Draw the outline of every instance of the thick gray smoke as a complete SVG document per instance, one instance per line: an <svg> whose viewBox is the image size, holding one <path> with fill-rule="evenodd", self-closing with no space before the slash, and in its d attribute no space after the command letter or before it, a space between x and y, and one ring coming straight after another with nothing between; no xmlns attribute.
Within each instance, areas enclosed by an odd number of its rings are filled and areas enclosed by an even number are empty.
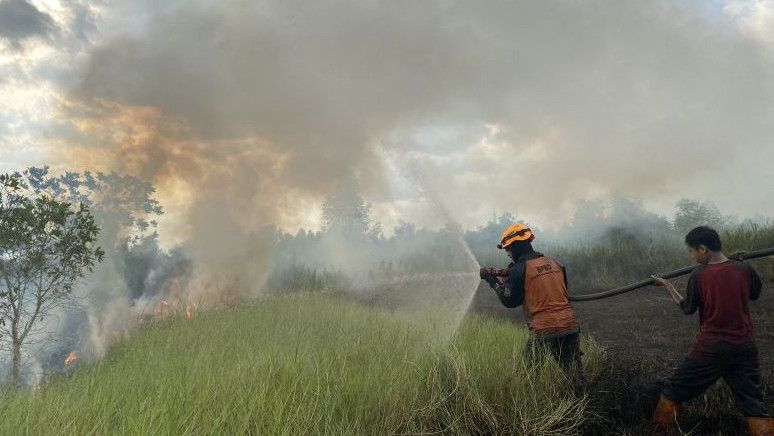
<svg viewBox="0 0 774 436"><path fill-rule="evenodd" d="M472 199L493 208L528 210L542 216L564 214L575 199L611 195L640 198L676 195L682 189L726 205L730 188L715 178L731 179L734 186L764 181L764 166L749 155L771 155L767 125L774 116L772 59L758 41L746 37L724 13L703 2L674 4L667 2L414 2L409 4L388 2L198 2L173 3L158 13L150 13L142 33L110 41L93 52L75 94L82 99L100 98L128 105L158 107L163 117L177 117L190 128L191 137L210 143L257 136L286 159L272 184L317 195L333 187L340 174L353 172L374 182L377 196L381 174L373 170L372 143L389 138L391 146L424 156L427 166L459 200L450 205L467 225L475 220L463 205ZM431 128L457 128L462 134L434 144L422 144L415 135ZM742 208L761 201L769 193L751 185ZM468 140L484 123L496 126L485 142ZM263 192L262 201L269 210L279 201ZM212 165L224 164L222 158L212 158ZM715 188L723 198L712 198Z"/></svg>
<svg viewBox="0 0 774 436"><path fill-rule="evenodd" d="M0 40L5 39L14 49L22 49L22 41L29 38L40 37L47 38L55 31L56 27L52 18L47 14L37 9L36 7L25 0L5 0L0 3Z"/></svg>

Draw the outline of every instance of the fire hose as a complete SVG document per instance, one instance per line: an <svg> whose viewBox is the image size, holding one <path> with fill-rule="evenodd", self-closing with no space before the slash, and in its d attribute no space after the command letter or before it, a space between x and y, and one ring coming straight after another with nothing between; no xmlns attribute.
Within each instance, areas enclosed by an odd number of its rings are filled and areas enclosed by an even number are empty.
<svg viewBox="0 0 774 436"><path fill-rule="evenodd" d="M611 297L635 290L636 289L656 284L653 278L644 280L621 287L605 291L595 293L576 295L570 295L569 300L574 302L581 301L591 301ZM730 259L741 261L774 255L774 247L763 249L748 252L743 251L735 253L729 256ZM693 265L665 273L656 275L665 279L669 279L685 275L693 271L697 267Z"/></svg>
<svg viewBox="0 0 774 436"><path fill-rule="evenodd" d="M569 300L575 302L597 300L614 296L629 292L644 287L657 284L654 279L649 278L644 280L621 287L601 292L576 295L569 295ZM510 273L509 269L481 268L481 277L490 284L493 288L501 284L500 280L504 280ZM728 257L733 260L742 261L774 255L774 247L752 251L744 251L736 252ZM666 279L671 279L688 274L696 268L696 264L661 274L656 274L656 276Z"/></svg>

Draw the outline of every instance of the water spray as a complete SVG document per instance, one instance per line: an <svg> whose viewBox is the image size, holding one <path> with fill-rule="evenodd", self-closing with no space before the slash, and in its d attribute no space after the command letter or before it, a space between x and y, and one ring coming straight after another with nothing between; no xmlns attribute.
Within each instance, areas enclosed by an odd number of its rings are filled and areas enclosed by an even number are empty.
<svg viewBox="0 0 774 436"><path fill-rule="evenodd" d="M420 197L426 200L434 213L439 214L447 225L457 244L461 248L465 258L465 271L450 271L434 275L420 274L408 275L396 278L399 282L405 283L409 281L419 283L432 279L437 281L442 280L452 280L456 286L450 287L457 290L454 301L459 301L459 306L455 308L449 339L457 331L474 298L480 282L479 272L480 266L464 238L461 227L452 217L448 209L441 200L435 191L431 189L431 182L424 177L424 173L411 162L405 162L399 167L393 163L398 160L393 151L387 150L382 144L377 144L375 149L383 155L385 161L401 175L411 182Z"/></svg>

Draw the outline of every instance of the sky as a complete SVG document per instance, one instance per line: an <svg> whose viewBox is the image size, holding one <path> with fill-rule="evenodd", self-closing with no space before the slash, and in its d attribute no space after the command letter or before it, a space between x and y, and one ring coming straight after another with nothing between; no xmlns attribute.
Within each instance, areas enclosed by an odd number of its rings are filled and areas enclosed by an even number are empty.
<svg viewBox="0 0 774 436"><path fill-rule="evenodd" d="M421 2L339 1L298 1L0 0L0 171L14 171L30 165L50 165L54 171L94 169L132 174L154 183L166 213L159 233L178 242L219 221L246 231L271 223L291 232L299 228L318 228L323 199L343 183L356 182L387 231L402 220L436 227L449 218L470 229L507 210L543 228L567 223L578 201L623 197L640 201L647 209L670 216L677 200L687 198L714 202L726 215L774 217L774 130L774 1L520 1L516 2L428 0Z"/></svg>

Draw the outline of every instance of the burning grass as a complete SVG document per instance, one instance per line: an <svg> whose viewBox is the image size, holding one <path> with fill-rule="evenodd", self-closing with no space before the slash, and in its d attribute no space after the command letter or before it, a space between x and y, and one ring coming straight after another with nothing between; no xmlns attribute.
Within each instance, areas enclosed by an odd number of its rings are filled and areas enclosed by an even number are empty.
<svg viewBox="0 0 774 436"><path fill-rule="evenodd" d="M577 394L563 381L564 373L549 359L528 373L520 354L528 332L509 323L482 316L470 316L450 343L438 343L428 333L434 315L426 317L425 322L322 294L306 293L265 299L259 303L230 310L198 314L192 321L179 314L143 329L132 341L114 347L100 363L76 367L72 372L36 390L8 394L0 407L0 434L74 434L412 434L434 432L445 434L570 434L579 432L593 416L587 395ZM601 349L588 341L584 345L584 364L590 380L599 376L604 355Z"/></svg>

